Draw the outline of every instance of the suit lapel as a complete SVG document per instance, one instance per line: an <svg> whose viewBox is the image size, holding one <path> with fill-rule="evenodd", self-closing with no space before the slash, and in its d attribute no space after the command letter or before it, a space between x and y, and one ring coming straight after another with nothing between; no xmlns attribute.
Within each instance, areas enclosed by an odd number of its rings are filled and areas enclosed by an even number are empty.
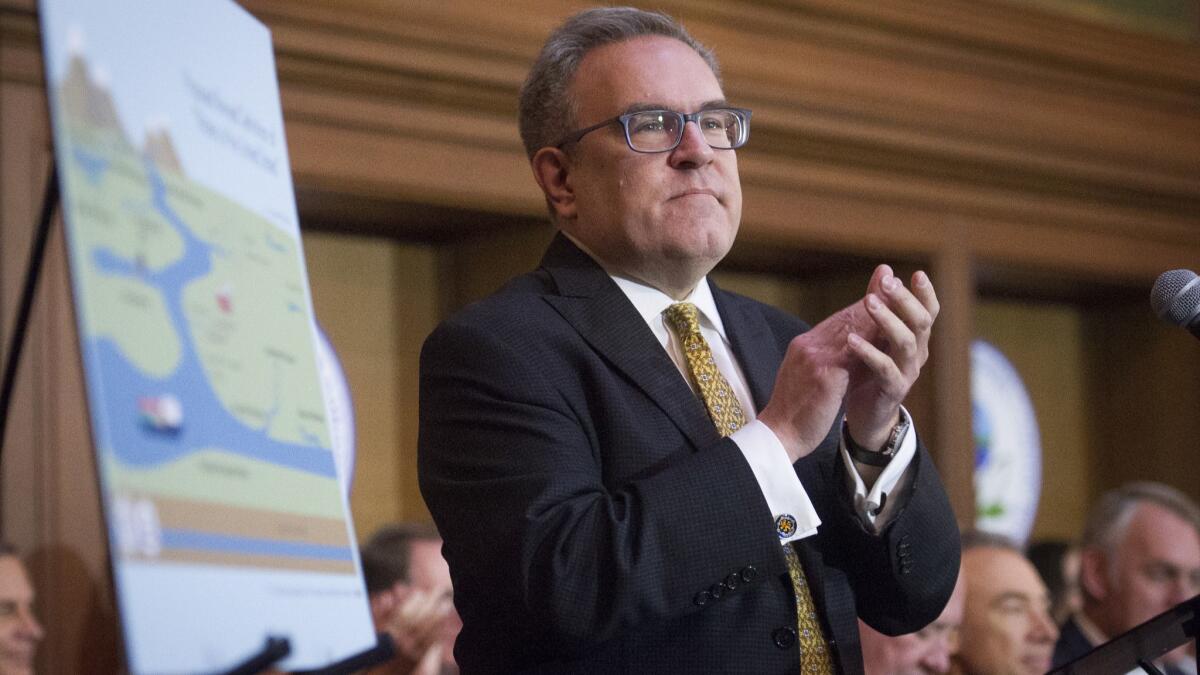
<svg viewBox="0 0 1200 675"><path fill-rule="evenodd" d="M763 315L754 304L722 290L710 280L710 286L734 354L746 378L757 412L762 410L770 399L777 371L783 357Z"/></svg>
<svg viewBox="0 0 1200 675"><path fill-rule="evenodd" d="M704 447L720 439L703 405L695 395L627 297L599 266L562 235L558 233L543 259L542 266L555 282L559 295L546 295L547 300L599 354L649 396L678 427L696 447Z"/></svg>

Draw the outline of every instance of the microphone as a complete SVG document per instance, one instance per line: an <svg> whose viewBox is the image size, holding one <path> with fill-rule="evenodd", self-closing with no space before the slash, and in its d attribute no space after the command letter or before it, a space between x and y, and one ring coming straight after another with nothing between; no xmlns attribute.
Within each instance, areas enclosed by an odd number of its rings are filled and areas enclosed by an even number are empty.
<svg viewBox="0 0 1200 675"><path fill-rule="evenodd" d="M1200 277L1193 270L1177 269L1162 273L1157 279L1152 289L1150 297L1152 309L1159 318L1168 323L1183 327L1200 339Z"/></svg>

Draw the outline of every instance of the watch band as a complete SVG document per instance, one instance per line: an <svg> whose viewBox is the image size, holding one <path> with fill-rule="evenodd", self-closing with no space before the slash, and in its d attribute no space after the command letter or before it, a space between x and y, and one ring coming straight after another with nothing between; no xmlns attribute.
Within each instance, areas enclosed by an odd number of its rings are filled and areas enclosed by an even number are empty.
<svg viewBox="0 0 1200 675"><path fill-rule="evenodd" d="M877 467L886 467L895 455L910 426L911 422L902 408L899 412L899 421L892 429L884 446L878 451L869 450L856 443L850 435L845 420L843 420L842 431L844 445L854 461Z"/></svg>

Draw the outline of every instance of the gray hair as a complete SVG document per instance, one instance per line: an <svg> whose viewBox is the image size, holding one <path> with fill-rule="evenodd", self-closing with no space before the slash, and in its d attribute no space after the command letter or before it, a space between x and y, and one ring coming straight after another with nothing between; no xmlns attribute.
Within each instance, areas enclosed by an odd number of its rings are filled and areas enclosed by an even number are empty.
<svg viewBox="0 0 1200 675"><path fill-rule="evenodd" d="M629 7L608 7L585 10L571 17L549 36L520 91L519 108L519 129L528 158L542 148L552 145L572 131L576 123L576 104L569 92L577 70L584 57L595 48L644 36L662 36L679 40L693 49L704 59L720 83L719 65L712 51L697 41L678 23L666 14L644 11Z"/></svg>
<svg viewBox="0 0 1200 675"><path fill-rule="evenodd" d="M1130 483L1104 493L1092 508L1085 524L1081 543L1084 548L1094 548L1102 550L1107 554L1112 554L1126 533L1137 506L1146 503L1154 504L1174 514L1186 522L1200 535L1200 506L1179 490L1158 482L1143 481Z"/></svg>

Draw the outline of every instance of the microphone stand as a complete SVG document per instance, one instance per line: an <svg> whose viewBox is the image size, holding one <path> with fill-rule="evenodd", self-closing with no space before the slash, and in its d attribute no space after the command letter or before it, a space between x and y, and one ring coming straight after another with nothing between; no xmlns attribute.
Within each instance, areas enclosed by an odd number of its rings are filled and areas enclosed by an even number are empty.
<svg viewBox="0 0 1200 675"><path fill-rule="evenodd" d="M362 671L391 659L395 654L394 642L388 633L378 633L376 644L364 651L352 655L336 662L315 669L291 672L291 675L348 675ZM261 650L230 670L220 675L257 675L266 671L275 664L290 654L291 648L288 638L271 636L267 638L264 646Z"/></svg>

